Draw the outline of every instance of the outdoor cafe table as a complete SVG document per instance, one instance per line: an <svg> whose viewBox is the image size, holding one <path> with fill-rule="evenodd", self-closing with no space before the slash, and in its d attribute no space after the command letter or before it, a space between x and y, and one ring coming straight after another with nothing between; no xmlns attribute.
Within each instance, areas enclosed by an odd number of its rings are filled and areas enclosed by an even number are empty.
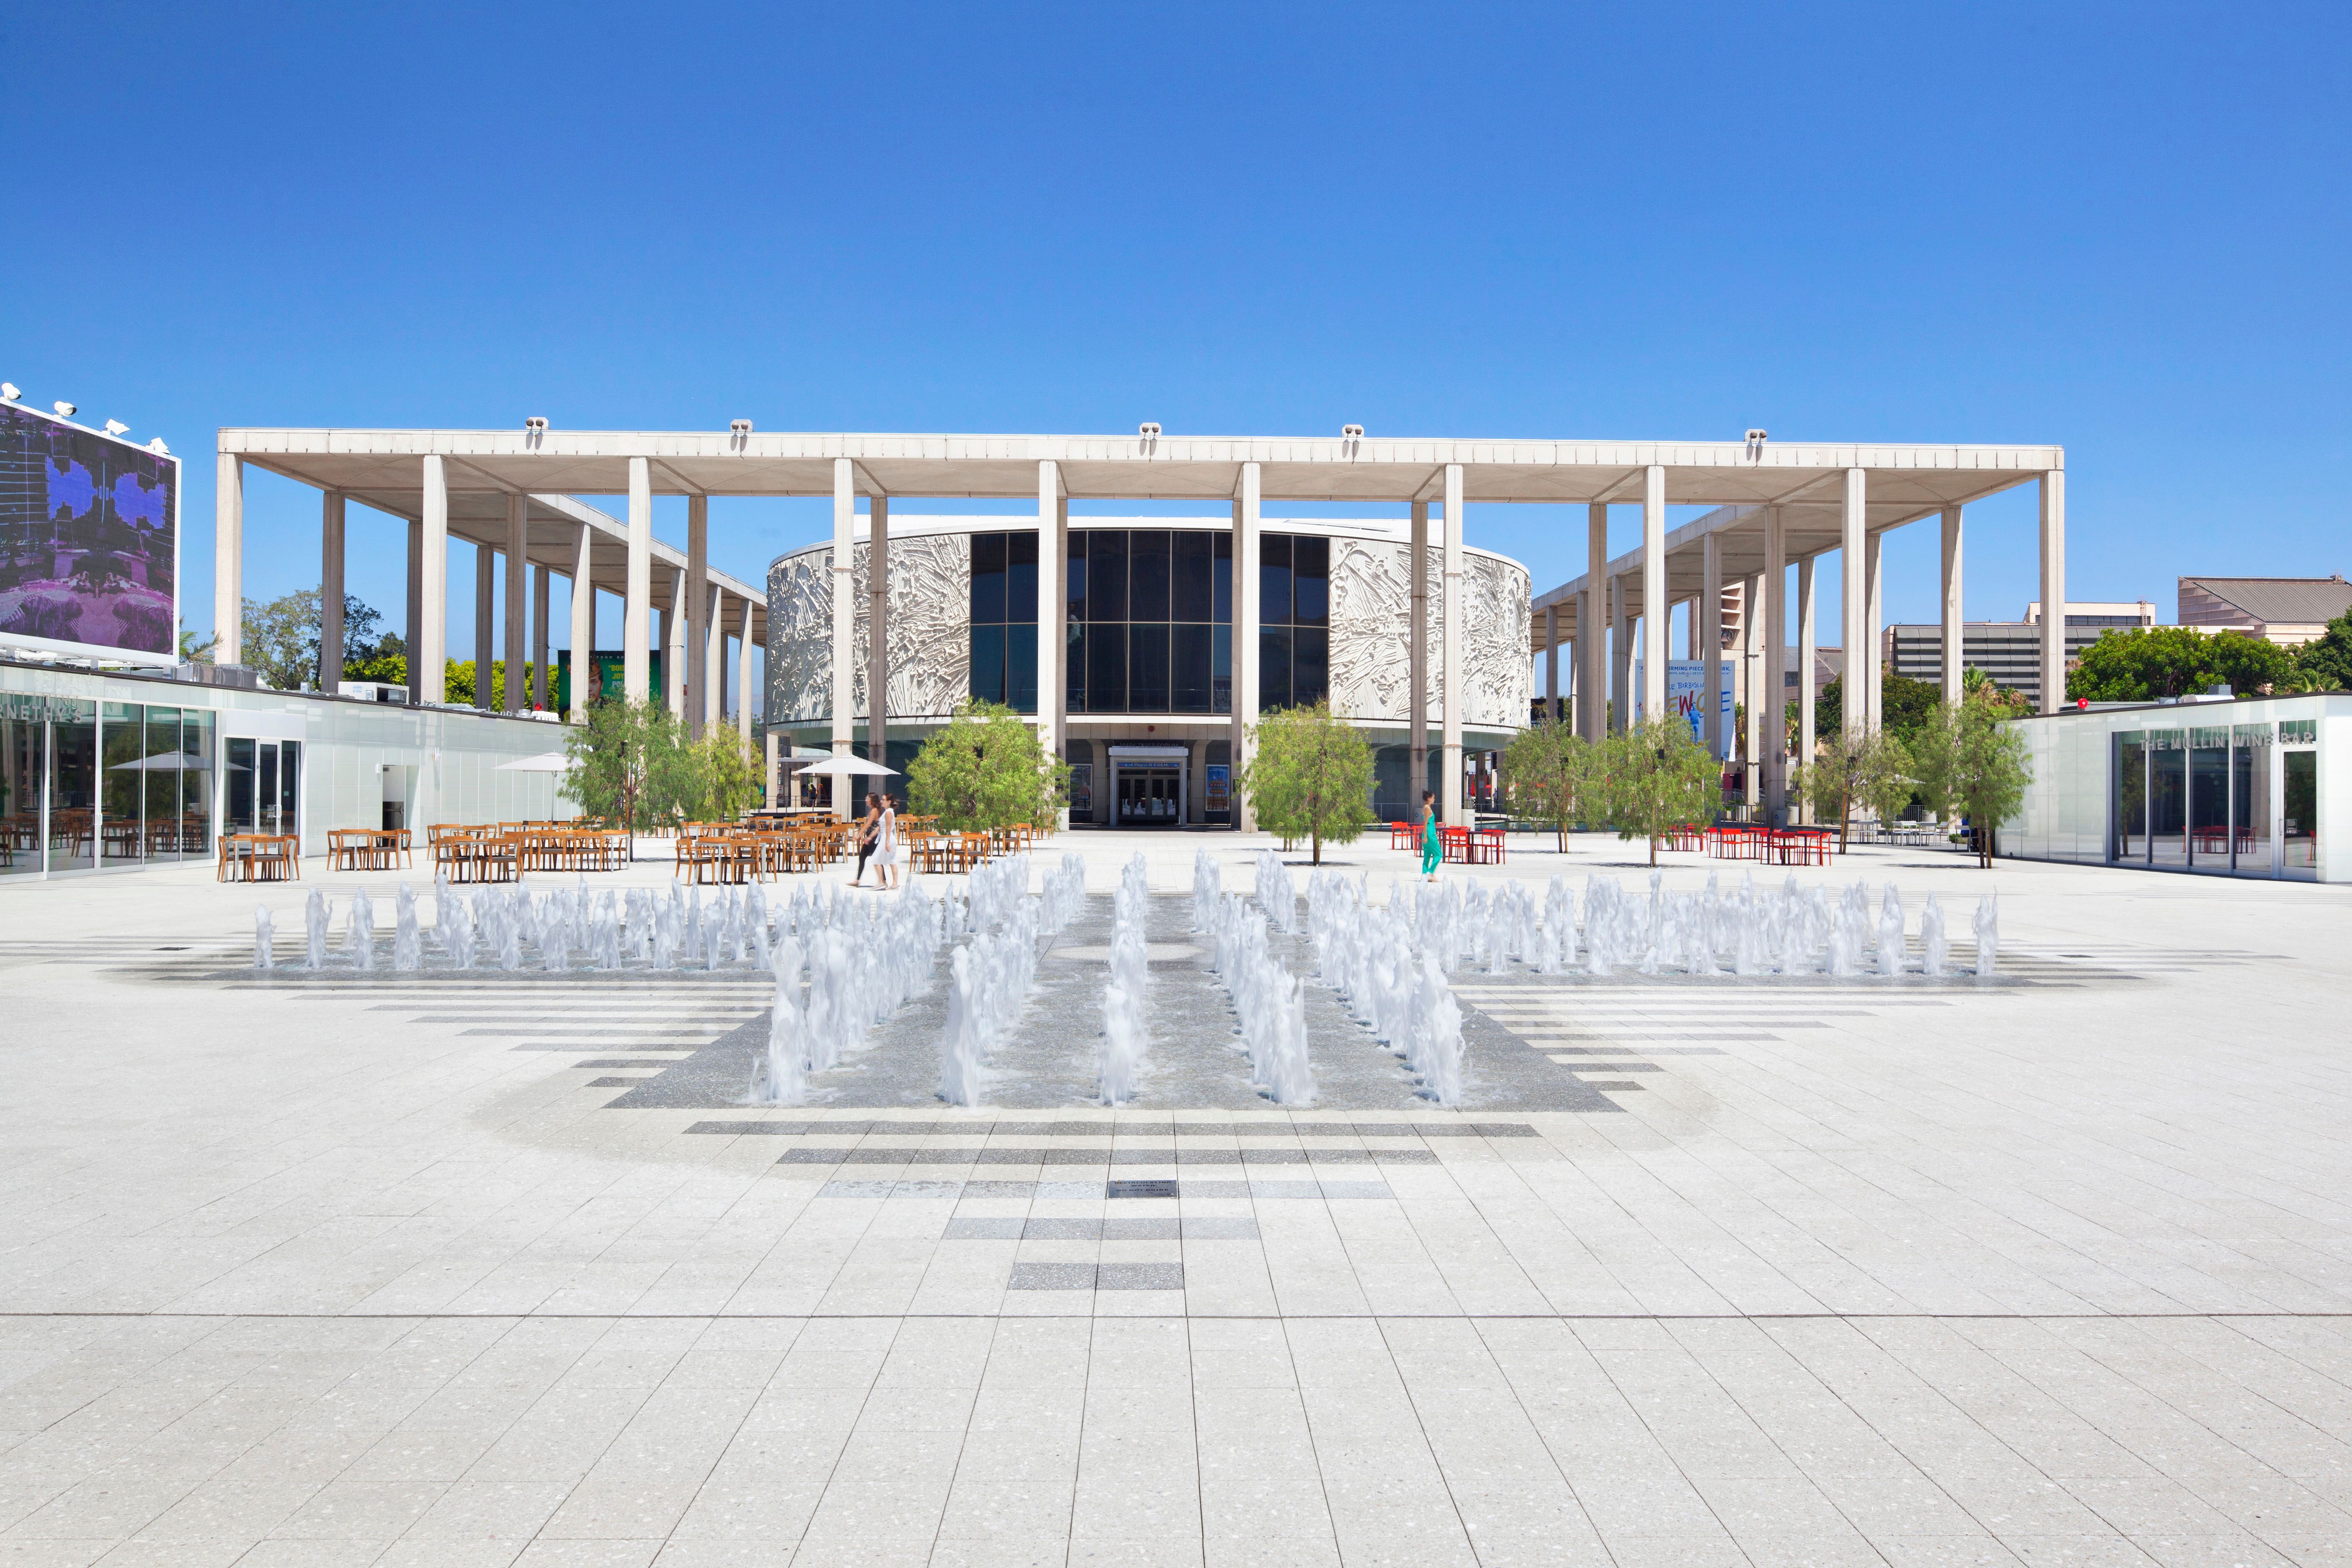
<svg viewBox="0 0 2352 1568"><path fill-rule="evenodd" d="M223 834L218 841L216 880L256 881L277 881L299 879L299 837L292 835L254 834Z"/></svg>

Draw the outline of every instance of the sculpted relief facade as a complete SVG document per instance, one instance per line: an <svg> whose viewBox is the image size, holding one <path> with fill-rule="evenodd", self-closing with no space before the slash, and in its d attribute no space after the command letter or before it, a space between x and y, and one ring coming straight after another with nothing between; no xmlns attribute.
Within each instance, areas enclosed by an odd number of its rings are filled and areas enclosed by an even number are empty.
<svg viewBox="0 0 2352 1568"><path fill-rule="evenodd" d="M892 717L919 720L947 717L969 693L971 539L966 533L942 533L891 539L888 545L888 710ZM823 721L831 718L831 547L822 547L785 557L772 564L768 587L772 635L769 664L769 712L787 722ZM854 545L854 713L862 718L867 710L866 650L868 637L869 545Z"/></svg>
<svg viewBox="0 0 2352 1568"><path fill-rule="evenodd" d="M889 546L889 712L912 721L945 718L969 694L971 536L964 532L893 538ZM1334 537L1330 555L1330 697L1336 713L1367 722L1403 723L1408 705L1410 605L1406 543ZM1466 552L1463 590L1470 640L1465 649L1465 724L1480 729L1525 725L1531 692L1529 577L1524 568L1502 558ZM819 547L782 558L770 572L769 712L789 722L824 721L830 718L830 547ZM1442 721L1443 550L1428 549L1430 642L1428 723L1434 729ZM855 712L866 713L867 545L855 546Z"/></svg>
<svg viewBox="0 0 2352 1568"><path fill-rule="evenodd" d="M1330 688L1333 710L1348 718L1402 724L1408 715L1410 668L1410 545L1385 541L1332 540ZM1469 639L1464 650L1465 725L1517 728L1527 722L1531 687L1529 648L1531 584L1526 570L1501 558L1466 552L1463 591ZM1440 653L1444 627L1443 549L1434 545L1426 550L1429 637L1427 721L1433 727L1442 721L1444 673Z"/></svg>

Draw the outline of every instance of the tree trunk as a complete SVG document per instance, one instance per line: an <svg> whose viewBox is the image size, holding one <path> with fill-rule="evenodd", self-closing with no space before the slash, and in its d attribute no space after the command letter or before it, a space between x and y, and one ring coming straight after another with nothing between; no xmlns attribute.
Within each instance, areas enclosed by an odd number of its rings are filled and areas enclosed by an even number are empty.
<svg viewBox="0 0 2352 1568"><path fill-rule="evenodd" d="M1311 864L1320 866L1320 847L1321 840L1318 824L1310 828L1311 854Z"/></svg>

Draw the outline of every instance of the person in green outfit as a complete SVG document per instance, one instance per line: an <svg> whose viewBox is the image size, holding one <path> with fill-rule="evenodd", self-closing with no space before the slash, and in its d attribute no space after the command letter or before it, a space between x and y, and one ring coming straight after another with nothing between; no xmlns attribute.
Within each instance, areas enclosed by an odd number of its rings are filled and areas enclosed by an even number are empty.
<svg viewBox="0 0 2352 1568"><path fill-rule="evenodd" d="M1434 801L1433 792L1425 792L1423 798L1424 823L1422 848L1422 871L1426 880L1433 882L1438 879L1436 875L1442 856L1440 833L1433 805Z"/></svg>

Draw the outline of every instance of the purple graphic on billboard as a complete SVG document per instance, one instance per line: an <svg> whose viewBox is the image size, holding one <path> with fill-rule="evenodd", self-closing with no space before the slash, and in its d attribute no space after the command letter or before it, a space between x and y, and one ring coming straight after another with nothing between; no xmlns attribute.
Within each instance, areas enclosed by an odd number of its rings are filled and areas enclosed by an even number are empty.
<svg viewBox="0 0 2352 1568"><path fill-rule="evenodd" d="M166 655L173 651L178 465L168 457L56 420L18 405L0 405L0 633L105 649Z"/></svg>

